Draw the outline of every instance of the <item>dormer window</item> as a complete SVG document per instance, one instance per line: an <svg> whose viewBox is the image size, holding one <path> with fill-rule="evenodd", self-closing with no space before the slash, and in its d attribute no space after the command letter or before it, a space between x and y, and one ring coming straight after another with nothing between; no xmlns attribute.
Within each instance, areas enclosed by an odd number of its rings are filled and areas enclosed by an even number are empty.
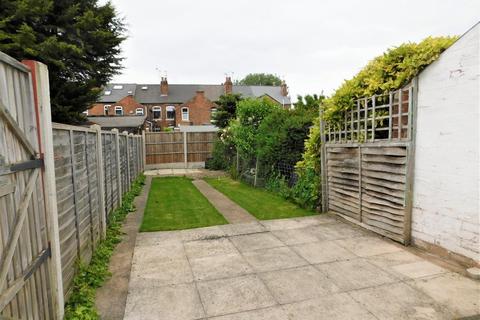
<svg viewBox="0 0 480 320"><path fill-rule="evenodd" d="M119 116L123 115L123 107L121 106L115 106L115 115Z"/></svg>
<svg viewBox="0 0 480 320"><path fill-rule="evenodd" d="M135 114L138 116L143 116L144 114L144 109L142 108L136 108Z"/></svg>

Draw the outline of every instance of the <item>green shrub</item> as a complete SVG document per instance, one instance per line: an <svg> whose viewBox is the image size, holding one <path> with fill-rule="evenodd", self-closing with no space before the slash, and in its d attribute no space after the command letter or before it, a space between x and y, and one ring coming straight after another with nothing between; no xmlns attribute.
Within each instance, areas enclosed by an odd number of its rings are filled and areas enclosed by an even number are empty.
<svg viewBox="0 0 480 320"><path fill-rule="evenodd" d="M133 182L131 190L124 194L122 201L122 205L110 214L106 232L106 237L98 243L94 253L89 264L85 264L82 260L77 262L77 272L72 284L71 293L65 307L65 319L85 320L96 319L100 319L95 307L95 290L103 285L110 275L108 268L109 262L115 247L121 240L122 233L121 228L123 222L128 213L135 210L133 202L134 198L140 194L146 177L142 174Z"/></svg>
<svg viewBox="0 0 480 320"><path fill-rule="evenodd" d="M306 168L303 170L297 170L298 178L292 189L291 195L294 200L294 202L304 208L312 209L316 209L319 205L320 196L320 175L316 173L314 169L310 168Z"/></svg>
<svg viewBox="0 0 480 320"><path fill-rule="evenodd" d="M235 148L233 144L227 141L222 141L221 139L217 139L214 143L212 154L211 158L207 159L205 166L207 169L216 170L228 170L230 167L235 156Z"/></svg>

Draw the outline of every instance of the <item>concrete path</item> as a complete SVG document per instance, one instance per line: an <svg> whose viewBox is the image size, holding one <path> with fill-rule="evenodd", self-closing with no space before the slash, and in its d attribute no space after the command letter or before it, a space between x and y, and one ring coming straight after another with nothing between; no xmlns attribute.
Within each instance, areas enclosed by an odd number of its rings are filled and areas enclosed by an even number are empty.
<svg viewBox="0 0 480 320"><path fill-rule="evenodd" d="M256 218L254 217L244 209L232 201L227 197L220 192L215 189L203 180L194 180L193 183L196 187L209 201L227 220L228 222L233 224L238 223L242 223L256 221Z"/></svg>
<svg viewBox="0 0 480 320"><path fill-rule="evenodd" d="M103 286L96 290L96 307L102 320L114 320L123 319L128 290L128 285L130 277L131 266L136 239L139 227L141 223L146 202L151 183L151 178L147 176L144 186L140 195L136 197L134 201L136 210L128 215L122 227L124 234L120 243L116 246L109 265L109 270L113 275L107 280Z"/></svg>
<svg viewBox="0 0 480 320"><path fill-rule="evenodd" d="M187 320L200 319L225 320L257 320L262 319L281 320L342 319L454 319L479 314L480 283L443 268L409 252L403 247L326 215L319 216L245 223L169 232L141 233L137 237L126 309L125 319L163 319Z"/></svg>

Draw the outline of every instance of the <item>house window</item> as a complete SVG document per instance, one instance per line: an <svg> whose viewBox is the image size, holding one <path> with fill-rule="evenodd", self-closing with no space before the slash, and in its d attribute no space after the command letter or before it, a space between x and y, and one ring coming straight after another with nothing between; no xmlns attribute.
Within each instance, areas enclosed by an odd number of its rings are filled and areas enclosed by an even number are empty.
<svg viewBox="0 0 480 320"><path fill-rule="evenodd" d="M211 123L215 123L216 122L214 118L215 113L216 115L217 109L215 108L211 108L210 113L211 111L210 117L210 121Z"/></svg>
<svg viewBox="0 0 480 320"><path fill-rule="evenodd" d="M113 88L114 89L116 90L123 89L123 85L114 85Z"/></svg>
<svg viewBox="0 0 480 320"><path fill-rule="evenodd" d="M181 109L182 113L182 121L189 121L189 109L186 107L184 107Z"/></svg>
<svg viewBox="0 0 480 320"><path fill-rule="evenodd" d="M112 91L108 90L104 92L104 95L111 95L111 92Z"/></svg>
<svg viewBox="0 0 480 320"><path fill-rule="evenodd" d="M88 109L84 111L83 110L83 115L84 113L87 117L88 115Z"/></svg>
<svg viewBox="0 0 480 320"><path fill-rule="evenodd" d="M136 108L135 114L138 115L139 115L143 116L144 114L144 109L142 108Z"/></svg>
<svg viewBox="0 0 480 320"><path fill-rule="evenodd" d="M109 107L110 109L111 105L104 105L104 115L106 115L107 116L109 112Z"/></svg>
<svg viewBox="0 0 480 320"><path fill-rule="evenodd" d="M123 115L123 107L121 106L115 106L115 115Z"/></svg>
<svg viewBox="0 0 480 320"><path fill-rule="evenodd" d="M175 118L175 107L173 106L167 106L166 109L166 119L169 120L174 120Z"/></svg>
<svg viewBox="0 0 480 320"><path fill-rule="evenodd" d="M161 119L161 107L159 106L155 106L152 108L153 118L154 119Z"/></svg>

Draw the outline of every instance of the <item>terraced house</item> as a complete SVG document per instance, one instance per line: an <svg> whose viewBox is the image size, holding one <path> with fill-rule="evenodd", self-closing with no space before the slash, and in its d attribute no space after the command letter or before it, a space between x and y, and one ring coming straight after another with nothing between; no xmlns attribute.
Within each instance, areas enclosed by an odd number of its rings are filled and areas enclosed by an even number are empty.
<svg viewBox="0 0 480 320"><path fill-rule="evenodd" d="M212 116L218 108L215 103L221 95L233 93L240 94L243 98L254 97L265 97L277 103L285 108L291 108L291 102L288 92L287 84L283 83L279 86L254 86L234 85L230 77L226 77L225 82L219 85L185 84L169 84L166 77L162 77L160 84L108 84L98 102L89 109L87 114L91 122L97 123L104 128L116 128L134 131L142 128L153 131L160 131L166 128L177 128L184 126L212 125Z"/></svg>

